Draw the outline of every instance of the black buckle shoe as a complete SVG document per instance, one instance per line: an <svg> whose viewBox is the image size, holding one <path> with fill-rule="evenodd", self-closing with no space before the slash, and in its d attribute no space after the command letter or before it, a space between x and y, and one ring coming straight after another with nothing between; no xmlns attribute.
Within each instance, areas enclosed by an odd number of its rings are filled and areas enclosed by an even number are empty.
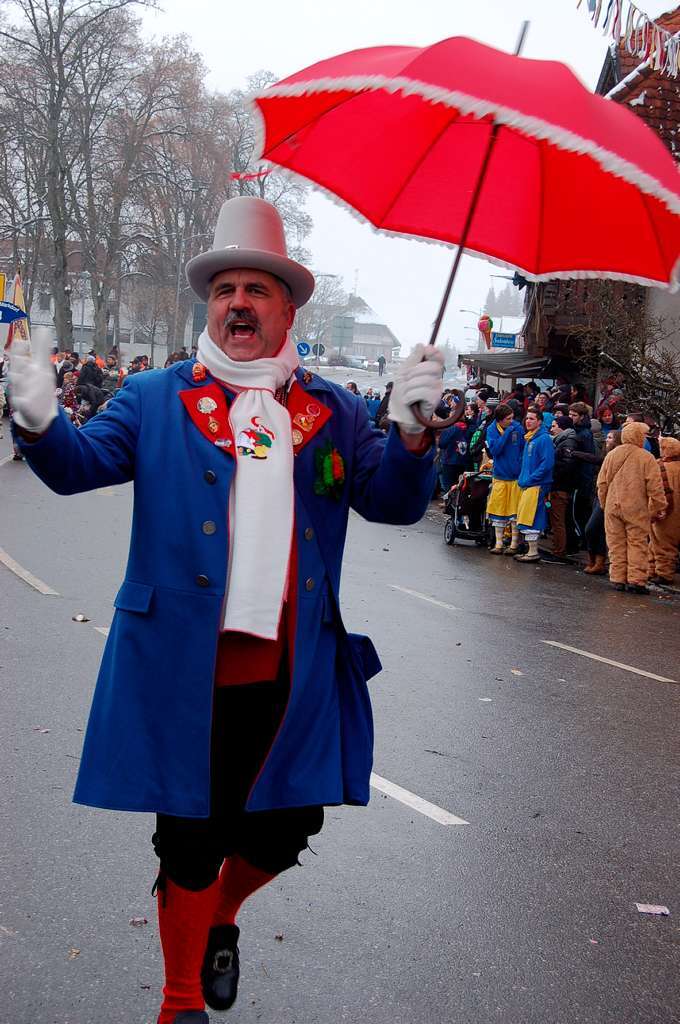
<svg viewBox="0 0 680 1024"><path fill-rule="evenodd" d="M228 1010L236 1001L240 971L238 943L240 931L236 925L224 925L215 927L210 930L201 975L203 996L208 1006L215 1010L222 1011Z"/></svg>

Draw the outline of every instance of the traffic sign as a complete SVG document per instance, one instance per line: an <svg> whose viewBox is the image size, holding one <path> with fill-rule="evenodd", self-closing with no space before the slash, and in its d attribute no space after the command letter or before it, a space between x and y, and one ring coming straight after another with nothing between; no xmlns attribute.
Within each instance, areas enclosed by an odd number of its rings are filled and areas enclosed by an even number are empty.
<svg viewBox="0 0 680 1024"><path fill-rule="evenodd" d="M319 357L323 356L325 351L325 347L322 343L317 343L312 346L312 351L315 356Z"/></svg>
<svg viewBox="0 0 680 1024"><path fill-rule="evenodd" d="M307 357L310 353L310 345L306 342L301 342L297 344L297 349L298 355L302 358Z"/></svg>
<svg viewBox="0 0 680 1024"><path fill-rule="evenodd" d="M498 348L515 349L517 346L517 333L503 333L493 331L491 334L491 344L493 348Z"/></svg>

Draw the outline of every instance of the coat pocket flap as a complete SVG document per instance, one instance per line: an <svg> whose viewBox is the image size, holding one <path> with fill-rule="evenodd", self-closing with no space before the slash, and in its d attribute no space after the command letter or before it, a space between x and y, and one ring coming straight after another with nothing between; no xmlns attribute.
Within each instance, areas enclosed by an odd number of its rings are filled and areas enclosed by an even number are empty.
<svg viewBox="0 0 680 1024"><path fill-rule="evenodd" d="M347 633L349 643L363 668L364 679L368 680L378 674L383 668L376 650L370 638L364 634Z"/></svg>
<svg viewBox="0 0 680 1024"><path fill-rule="evenodd" d="M118 592L114 601L114 607L118 609L145 614L149 612L154 589L153 585L146 584L125 580Z"/></svg>

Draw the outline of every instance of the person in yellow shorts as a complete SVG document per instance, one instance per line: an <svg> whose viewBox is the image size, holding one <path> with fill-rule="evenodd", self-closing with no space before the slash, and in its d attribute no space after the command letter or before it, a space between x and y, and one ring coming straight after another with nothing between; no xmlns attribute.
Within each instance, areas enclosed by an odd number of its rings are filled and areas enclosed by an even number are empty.
<svg viewBox="0 0 680 1024"><path fill-rule="evenodd" d="M520 493L517 480L521 469L524 440L522 424L515 420L512 408L505 404L500 404L496 409L493 422L489 426L486 437L486 444L493 461L493 482L487 505L487 514L494 527L496 540L495 545L490 551L494 554L504 554L503 537L506 527L510 524L512 531L511 543L504 553L510 555L517 555L519 539L516 519Z"/></svg>

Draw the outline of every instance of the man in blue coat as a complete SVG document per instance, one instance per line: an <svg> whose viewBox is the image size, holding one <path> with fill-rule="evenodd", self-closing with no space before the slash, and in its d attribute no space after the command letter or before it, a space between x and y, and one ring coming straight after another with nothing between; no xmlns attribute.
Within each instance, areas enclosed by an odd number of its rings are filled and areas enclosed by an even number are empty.
<svg viewBox="0 0 680 1024"><path fill-rule="evenodd" d="M516 560L523 562L539 562L538 541L541 533L548 527L548 517L546 503L551 489L555 456L552 438L543 424L543 413L538 407L531 405L527 411L525 418L525 445L522 458L522 465L518 481L520 492L517 520L518 527L528 544L528 552L515 556Z"/></svg>
<svg viewBox="0 0 680 1024"><path fill-rule="evenodd" d="M225 1010L235 1001L239 973L236 912L250 894L295 863L309 836L322 829L323 805L368 803L373 733L367 680L381 668L369 638L346 633L338 607L341 561L350 507L371 521L406 524L419 520L432 493L434 472L430 440L409 409L417 401L430 416L441 397L442 355L419 345L395 379L389 414L394 424L387 438L370 427L365 402L314 375L301 372L289 333L296 310L311 297L315 281L307 269L288 258L280 216L260 199L241 197L226 202L220 213L212 249L189 261L187 280L209 307L196 358L132 377L111 402L79 431L56 406L53 371L46 354L12 357L15 420L22 450L36 474L57 493L67 494L135 480L131 549L95 691L74 800L99 807L157 813L154 843L159 859L158 908L166 978L159 1024L207 1024L204 1002Z"/></svg>

